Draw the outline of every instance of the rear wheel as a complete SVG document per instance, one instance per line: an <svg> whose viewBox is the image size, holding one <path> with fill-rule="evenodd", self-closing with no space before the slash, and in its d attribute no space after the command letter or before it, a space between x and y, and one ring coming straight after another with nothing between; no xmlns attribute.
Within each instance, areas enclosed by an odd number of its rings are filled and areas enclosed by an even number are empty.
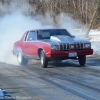
<svg viewBox="0 0 100 100"><path fill-rule="evenodd" d="M21 65L27 65L28 63L28 59L23 56L21 51L18 51L17 56L18 63Z"/></svg>
<svg viewBox="0 0 100 100"><path fill-rule="evenodd" d="M78 58L80 66L84 66L86 62L86 55L82 55L84 56L78 56Z"/></svg>
<svg viewBox="0 0 100 100"><path fill-rule="evenodd" d="M48 63L48 59L45 55L42 49L40 56L41 63L43 68L47 68Z"/></svg>

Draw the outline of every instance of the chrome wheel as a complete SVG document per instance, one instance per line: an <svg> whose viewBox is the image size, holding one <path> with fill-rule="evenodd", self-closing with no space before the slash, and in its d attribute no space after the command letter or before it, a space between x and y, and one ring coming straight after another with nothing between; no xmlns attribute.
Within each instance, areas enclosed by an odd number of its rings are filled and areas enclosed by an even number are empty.
<svg viewBox="0 0 100 100"><path fill-rule="evenodd" d="M28 63L28 59L24 57L24 56L21 49L18 49L17 54L17 60L20 65L27 65Z"/></svg>
<svg viewBox="0 0 100 100"><path fill-rule="evenodd" d="M22 55L20 51L18 54L18 62L21 63L22 61Z"/></svg>
<svg viewBox="0 0 100 100"><path fill-rule="evenodd" d="M44 51L43 53L43 49L41 52L40 61L41 59L41 64L43 68L47 68L48 62L47 56L46 58Z"/></svg>
<svg viewBox="0 0 100 100"><path fill-rule="evenodd" d="M43 55L41 55L41 63L43 66Z"/></svg>

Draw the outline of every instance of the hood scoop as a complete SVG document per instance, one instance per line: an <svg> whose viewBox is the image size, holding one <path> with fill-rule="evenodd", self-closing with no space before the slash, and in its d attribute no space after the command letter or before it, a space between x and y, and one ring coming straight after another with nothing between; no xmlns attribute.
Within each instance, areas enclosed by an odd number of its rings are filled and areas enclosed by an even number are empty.
<svg viewBox="0 0 100 100"><path fill-rule="evenodd" d="M73 38L72 38L68 36L56 35L58 36L51 36L50 39L56 41L64 42L73 41Z"/></svg>

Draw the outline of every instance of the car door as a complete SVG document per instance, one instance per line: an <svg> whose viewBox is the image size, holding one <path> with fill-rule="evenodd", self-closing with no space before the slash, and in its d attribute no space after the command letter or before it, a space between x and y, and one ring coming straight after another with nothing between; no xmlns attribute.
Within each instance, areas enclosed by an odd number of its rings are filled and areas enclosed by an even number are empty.
<svg viewBox="0 0 100 100"><path fill-rule="evenodd" d="M36 48L36 32L34 31L29 31L27 34L27 35L24 41L24 53L29 56L36 56L36 51L37 53Z"/></svg>

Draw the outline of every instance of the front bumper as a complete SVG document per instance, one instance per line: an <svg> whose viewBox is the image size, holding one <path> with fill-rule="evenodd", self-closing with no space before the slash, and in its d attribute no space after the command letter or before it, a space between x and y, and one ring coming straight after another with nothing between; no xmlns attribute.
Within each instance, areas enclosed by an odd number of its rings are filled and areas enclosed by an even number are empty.
<svg viewBox="0 0 100 100"><path fill-rule="evenodd" d="M52 58L55 57L53 58L58 57L64 57L68 58L69 57L69 53L76 52L77 54L77 56L86 55L92 55L93 53L93 49L85 49L83 50L64 50L60 51L62 50L55 50L50 52L52 53L48 53L46 56L49 58Z"/></svg>

